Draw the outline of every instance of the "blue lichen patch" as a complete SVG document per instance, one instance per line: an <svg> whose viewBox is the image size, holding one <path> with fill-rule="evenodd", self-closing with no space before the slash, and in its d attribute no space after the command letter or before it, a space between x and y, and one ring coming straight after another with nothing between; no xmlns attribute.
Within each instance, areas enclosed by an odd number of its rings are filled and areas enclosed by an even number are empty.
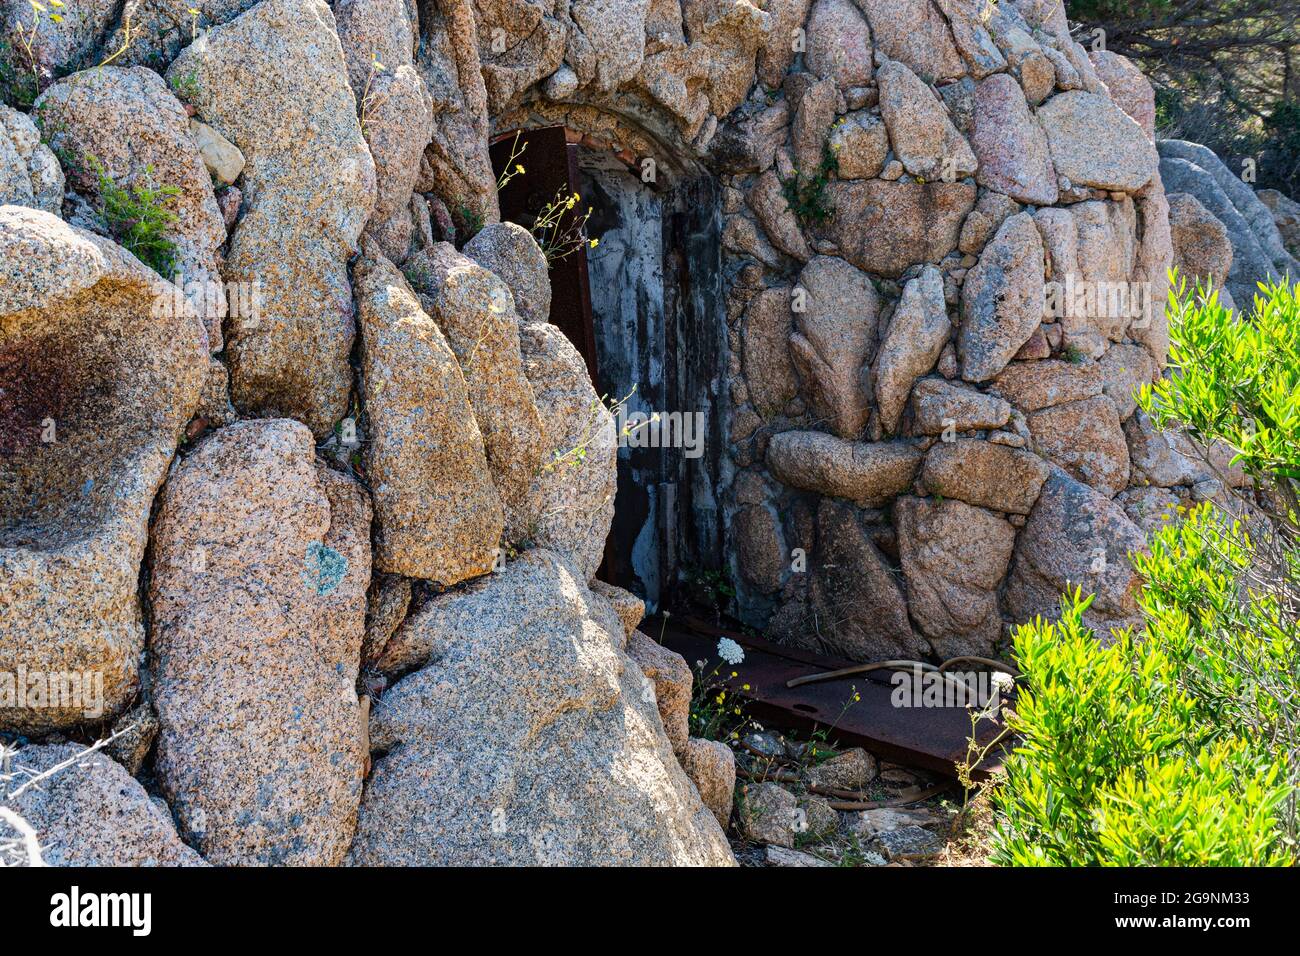
<svg viewBox="0 0 1300 956"><path fill-rule="evenodd" d="M313 541L307 546L305 558L304 580L309 588L313 589L319 595L327 595L334 591L346 574L348 566L347 558L334 549Z"/></svg>

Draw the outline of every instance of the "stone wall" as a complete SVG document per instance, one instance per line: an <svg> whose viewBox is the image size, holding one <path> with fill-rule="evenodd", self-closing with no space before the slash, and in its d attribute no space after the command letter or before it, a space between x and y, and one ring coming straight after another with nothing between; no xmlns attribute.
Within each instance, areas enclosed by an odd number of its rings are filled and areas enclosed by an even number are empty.
<svg viewBox="0 0 1300 956"><path fill-rule="evenodd" d="M693 261L664 285L664 318L678 323L686 409L707 415L708 465L691 474L689 521L678 536L737 582L733 612L784 640L861 659L996 653L1007 622L1053 612L1065 587L1095 590L1094 625L1130 623L1137 583L1126 556L1172 507L1241 479L1137 413L1133 392L1164 366L1163 287L1174 246L1152 129L1151 91L1129 63L1072 42L1059 0L566 0L204 0L183 24L163 0L91 6L35 34L30 90L7 86L0 142L0 673L86 678L97 700L2 699L0 731L53 745L51 734L113 734L114 756L151 794L105 763L19 803L52 860L217 862L228 863L729 863L730 752L686 736L690 667L636 631L645 607L631 595L593 580L613 518L617 432L577 350L552 323L546 256L523 227L502 222L488 150L494 132L555 124L632 170L653 169L685 223L677 252ZM167 185L174 263L138 243L105 213L106 179L116 188ZM107 780L129 798L116 855L96 841L95 789ZM1222 250L1187 247L1187 259L1228 274ZM0 34L12 31L17 0L0 0ZM720 207L720 243L701 246Z"/></svg>
<svg viewBox="0 0 1300 956"><path fill-rule="evenodd" d="M479 50L488 76L520 78L518 63L535 61L536 85L490 80L486 109L496 130L559 122L636 165L649 159L673 176L716 176L722 188L726 348L714 397L728 430L720 498L727 528L726 570L739 590L732 611L782 640L855 658L995 653L1008 623L1055 611L1058 593L1072 584L1099 591L1094 623L1123 624L1136 615L1126 551L1175 504L1216 493L1215 477L1136 413L1133 393L1166 363L1165 274L1173 259L1167 206L1155 147L1150 86L1125 59L1072 41L1060 2L931 2L927 0L786 0L733 4L673 1L605 6L609 29L588 33L575 2L570 23L554 3L479 4ZM490 6L535 14L494 54ZM1057 491L1071 502L1069 511L1052 508ZM549 45L566 28L567 46Z"/></svg>

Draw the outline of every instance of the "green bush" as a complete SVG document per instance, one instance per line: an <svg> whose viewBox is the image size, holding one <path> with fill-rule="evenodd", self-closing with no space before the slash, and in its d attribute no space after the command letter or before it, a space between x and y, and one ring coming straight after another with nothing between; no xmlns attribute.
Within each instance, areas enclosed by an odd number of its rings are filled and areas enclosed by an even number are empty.
<svg viewBox="0 0 1300 956"><path fill-rule="evenodd" d="M1093 634L1082 622L1091 597L1066 595L1058 622L1034 621L1013 635L1024 687L1007 723L1021 738L993 795L1000 820L993 847L995 862L1013 865L1293 865L1299 861L1297 806L1300 777L1300 552L1294 479L1300 472L1300 355L1300 290L1275 285L1258 298L1249 322L1223 310L1212 290L1176 285L1169 305L1172 374L1142 395L1141 404L1162 425L1178 424L1205 446L1222 439L1242 450L1234 459L1256 482L1241 521L1206 503L1154 534L1148 553L1132 556L1144 586L1138 598L1144 625L1138 633Z"/></svg>
<svg viewBox="0 0 1300 956"><path fill-rule="evenodd" d="M179 188L171 185L156 186L146 181L154 175L152 167L145 167L142 180L122 186L116 182L97 158L87 155L86 161L96 177L102 216L115 240L126 249L165 278L171 279L176 269L176 247L169 234L179 217L170 209L170 201L180 194Z"/></svg>

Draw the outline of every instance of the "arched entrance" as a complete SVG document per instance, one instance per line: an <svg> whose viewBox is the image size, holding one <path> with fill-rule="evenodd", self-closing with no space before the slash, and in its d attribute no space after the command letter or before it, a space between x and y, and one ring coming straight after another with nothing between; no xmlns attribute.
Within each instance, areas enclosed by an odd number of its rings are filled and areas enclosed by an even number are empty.
<svg viewBox="0 0 1300 956"><path fill-rule="evenodd" d="M551 261L552 323L561 328L584 356L599 391L618 408L621 439L615 516L600 576L643 597L652 611L673 604L675 588L685 573L723 567L720 509L717 498L725 438L717 393L725 378L726 332L722 294L719 187L711 176L679 171L652 157L636 157L625 149L616 152L586 135L560 125L506 132L496 137L491 152L498 175L526 143L520 162L527 172L509 181L499 193L503 219L531 226L540 211L558 196L579 194L573 216L590 210L588 232L599 244Z"/></svg>

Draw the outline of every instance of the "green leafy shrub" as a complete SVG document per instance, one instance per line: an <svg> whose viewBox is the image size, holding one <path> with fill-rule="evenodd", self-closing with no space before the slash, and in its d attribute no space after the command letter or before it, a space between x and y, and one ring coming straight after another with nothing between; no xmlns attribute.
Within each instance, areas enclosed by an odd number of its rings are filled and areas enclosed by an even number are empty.
<svg viewBox="0 0 1300 956"><path fill-rule="evenodd" d="M993 860L1010 865L1279 865L1300 863L1296 804L1300 785L1300 542L1294 480L1300 473L1300 354L1300 289L1275 286L1263 290L1248 322L1223 309L1212 289L1189 290L1177 278L1169 308L1172 374L1142 394L1140 403L1162 425L1178 424L1205 447L1222 440L1241 450L1234 459L1256 484L1239 504L1247 517L1238 520L1208 503L1155 533L1148 553L1132 556L1144 586L1138 598L1144 624L1139 633L1093 634L1082 622L1091 597L1067 595L1059 622L1035 621L1016 630L1013 643L1024 686L1008 724L1022 738L992 796L1000 814Z"/></svg>
<svg viewBox="0 0 1300 956"><path fill-rule="evenodd" d="M806 229L830 221L834 216L834 209L827 192L832 175L838 171L838 160L828 144L824 150L822 160L818 169L808 176L797 170L789 179L782 181L782 192L790 209Z"/></svg>
<svg viewBox="0 0 1300 956"><path fill-rule="evenodd" d="M168 202L180 192L177 187L169 185L156 186L147 181L153 176L153 167L145 167L141 181L119 185L96 157L90 156L85 159L96 177L102 216L117 242L165 278L171 278L176 268L176 247L168 233L179 217L168 207Z"/></svg>

